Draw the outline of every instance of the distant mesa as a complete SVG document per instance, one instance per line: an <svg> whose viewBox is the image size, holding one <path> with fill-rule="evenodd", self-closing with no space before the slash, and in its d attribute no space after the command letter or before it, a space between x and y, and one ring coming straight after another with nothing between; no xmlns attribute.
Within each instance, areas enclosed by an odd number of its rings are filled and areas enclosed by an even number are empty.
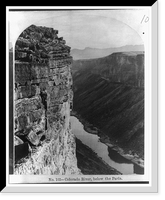
<svg viewBox="0 0 165 200"><path fill-rule="evenodd" d="M88 59L99 58L104 57L116 52L133 52L131 51L138 52L144 52L144 45L126 45L126 46L110 48L98 49L100 48L93 48L87 47L84 49L72 49L71 52L71 56L73 57L73 61L74 60Z"/></svg>

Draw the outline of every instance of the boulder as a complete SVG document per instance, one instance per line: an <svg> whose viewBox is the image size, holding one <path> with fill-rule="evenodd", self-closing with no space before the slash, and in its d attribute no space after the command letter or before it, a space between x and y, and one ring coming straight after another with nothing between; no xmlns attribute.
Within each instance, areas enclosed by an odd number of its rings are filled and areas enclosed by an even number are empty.
<svg viewBox="0 0 165 200"><path fill-rule="evenodd" d="M14 146L16 146L24 143L19 137L15 135L14 138Z"/></svg>
<svg viewBox="0 0 165 200"><path fill-rule="evenodd" d="M33 145L37 146L40 142L40 136L35 133L34 131L30 131L30 132L27 137L27 140L31 142Z"/></svg>
<svg viewBox="0 0 165 200"><path fill-rule="evenodd" d="M18 130L24 130L28 124L27 116L23 114L19 116L18 118L18 122L19 126L18 124Z"/></svg>

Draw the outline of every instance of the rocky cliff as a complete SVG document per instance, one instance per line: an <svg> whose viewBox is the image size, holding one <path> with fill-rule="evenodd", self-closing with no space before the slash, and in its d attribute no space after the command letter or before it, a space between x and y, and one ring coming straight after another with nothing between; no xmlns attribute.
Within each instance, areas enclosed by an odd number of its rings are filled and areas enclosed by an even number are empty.
<svg viewBox="0 0 165 200"><path fill-rule="evenodd" d="M123 148L124 152L137 155L142 158L144 157L144 53L140 52L122 52L118 53L114 53L106 57L97 59L83 60L78 60L73 62L72 72L73 72L74 99L73 104L73 110L88 122L99 129L99 133L101 137L107 143L113 143L118 146Z"/></svg>
<svg viewBox="0 0 165 200"><path fill-rule="evenodd" d="M16 42L15 49L15 92L14 109L15 113L14 120L15 124L14 127L15 131L14 135L15 157L15 165L14 174L79 174L80 172L77 166L77 162L75 150L75 139L70 126L70 112L72 104L73 95L72 86L72 78L70 69L72 64L72 58L70 55L70 47L68 47L63 39L57 36L58 32L59 31L49 28L32 25L22 32Z"/></svg>
<svg viewBox="0 0 165 200"><path fill-rule="evenodd" d="M73 62L72 72L73 72L75 78L86 73L97 75L99 75L102 79L106 79L108 81L112 83L122 84L133 87L143 88L144 86L144 53L142 52L121 52L117 53L114 53L108 56L102 58L85 60L78 60Z"/></svg>

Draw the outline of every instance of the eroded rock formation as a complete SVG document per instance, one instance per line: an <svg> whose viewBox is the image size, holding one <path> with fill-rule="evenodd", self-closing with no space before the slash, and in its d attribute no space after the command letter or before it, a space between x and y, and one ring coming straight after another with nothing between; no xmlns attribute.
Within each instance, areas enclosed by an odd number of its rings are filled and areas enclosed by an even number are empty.
<svg viewBox="0 0 165 200"><path fill-rule="evenodd" d="M114 142L114 145L122 147L125 151L126 154L138 155L140 158L144 158L144 53L140 52L122 52L118 53L114 53L108 56L102 58L85 60L74 60L72 69L74 86L74 102L73 100L74 109L83 119L100 129L100 135L106 143Z"/></svg>
<svg viewBox="0 0 165 200"><path fill-rule="evenodd" d="M58 31L51 28L49 28L31 25L19 36L15 46L15 127L14 125L15 131L14 135L15 139L15 165L14 174L76 174L81 173L77 167L77 162L75 152L75 139L70 126L70 111L73 97L72 86L72 79L70 69L72 62L72 58L70 55L70 47L66 46L63 38L57 38Z"/></svg>

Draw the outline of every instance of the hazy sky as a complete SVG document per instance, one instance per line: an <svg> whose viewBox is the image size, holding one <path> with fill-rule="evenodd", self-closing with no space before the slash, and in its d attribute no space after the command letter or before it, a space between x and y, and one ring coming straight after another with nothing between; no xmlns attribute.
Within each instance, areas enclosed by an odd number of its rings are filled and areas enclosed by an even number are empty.
<svg viewBox="0 0 165 200"><path fill-rule="evenodd" d="M24 29L32 24L50 27L59 30L58 36L65 39L67 44L73 48L77 48L82 49L86 47L103 48L118 47L126 45L130 45L143 44L142 36L143 28L140 24L140 22L145 12L144 10L85 10L79 11L72 10L68 11L35 11L21 12L23 11L15 12L10 12L9 18L10 26L10 41L13 43Z"/></svg>

